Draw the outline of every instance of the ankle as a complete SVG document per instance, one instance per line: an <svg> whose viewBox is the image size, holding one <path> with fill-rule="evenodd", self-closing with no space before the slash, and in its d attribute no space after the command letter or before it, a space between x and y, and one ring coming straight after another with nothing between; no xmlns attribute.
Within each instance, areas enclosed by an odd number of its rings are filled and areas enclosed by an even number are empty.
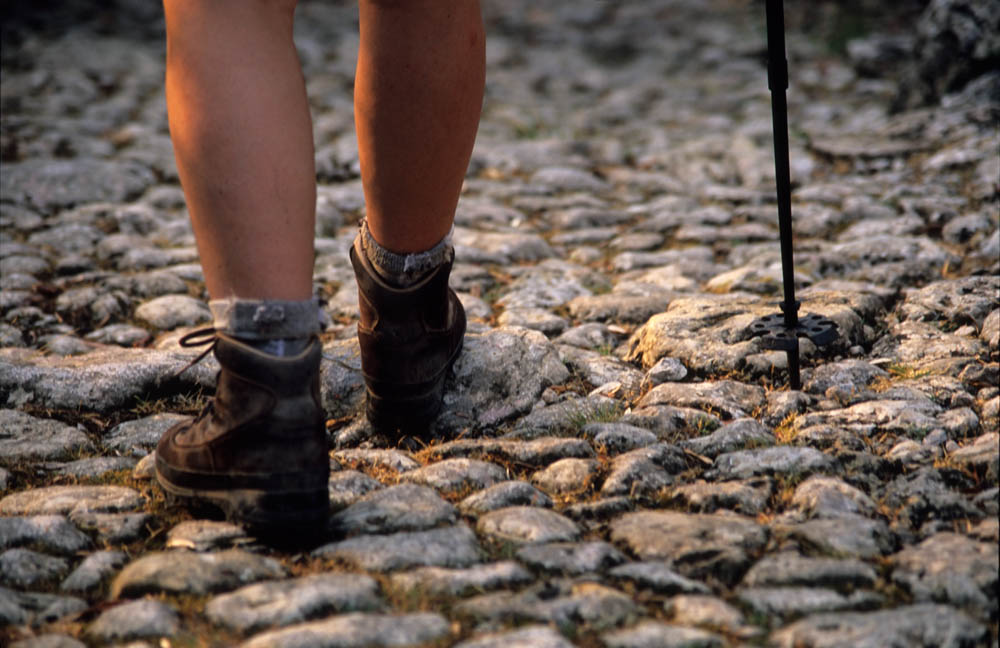
<svg viewBox="0 0 1000 648"><path fill-rule="evenodd" d="M443 239L426 251L402 254L391 251L379 244L371 234L366 221L362 220L361 229L355 243L358 253L363 254L382 279L396 288L404 288L414 285L442 265L452 260L454 256L454 249L451 243L451 230Z"/></svg>
<svg viewBox="0 0 1000 648"><path fill-rule="evenodd" d="M283 357L300 355L320 330L318 303L314 300L258 300L238 298L212 300L209 305L213 314L215 330L269 355Z"/></svg>

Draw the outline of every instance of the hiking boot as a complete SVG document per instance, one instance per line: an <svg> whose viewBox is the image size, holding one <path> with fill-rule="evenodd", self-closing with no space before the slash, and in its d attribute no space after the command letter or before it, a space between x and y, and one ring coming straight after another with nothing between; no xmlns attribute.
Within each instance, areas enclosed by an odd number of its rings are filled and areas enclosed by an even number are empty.
<svg viewBox="0 0 1000 648"><path fill-rule="evenodd" d="M398 289L382 279L365 255L352 246L350 255L358 285L360 318L358 329L362 371L367 390L366 414L373 427L381 431L424 432L440 411L446 375L461 351L466 325L465 312L458 298L447 284L452 265L451 259L439 266L412 286Z"/></svg>
<svg viewBox="0 0 1000 648"><path fill-rule="evenodd" d="M324 525L328 514L328 445L319 393L320 340L313 338L303 352L295 356L282 357L266 354L233 338L207 329L186 336L182 344L194 337L204 338L201 344L213 343L211 348L221 367L214 400L194 419L177 424L164 433L157 446L156 475L164 490L173 495L211 503L222 509L228 517L255 527L295 526L308 527Z"/></svg>

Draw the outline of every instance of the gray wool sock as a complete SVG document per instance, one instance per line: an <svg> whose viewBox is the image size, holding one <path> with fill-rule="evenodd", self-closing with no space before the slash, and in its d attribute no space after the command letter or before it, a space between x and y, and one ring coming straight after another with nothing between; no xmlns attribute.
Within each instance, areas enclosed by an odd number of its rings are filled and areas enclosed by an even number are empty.
<svg viewBox="0 0 1000 648"><path fill-rule="evenodd" d="M358 238L361 250L380 276L389 283L399 288L404 288L418 282L428 273L454 258L454 249L451 243L451 236L454 228L439 242L428 250L422 252L403 254L390 251L379 244L372 236L365 220L362 220L361 229Z"/></svg>
<svg viewBox="0 0 1000 648"><path fill-rule="evenodd" d="M297 301L293 300L257 300L236 298L209 301L209 305L212 312L216 330L239 340L265 353L277 356L294 356L302 352L320 329L318 303L313 299Z"/></svg>

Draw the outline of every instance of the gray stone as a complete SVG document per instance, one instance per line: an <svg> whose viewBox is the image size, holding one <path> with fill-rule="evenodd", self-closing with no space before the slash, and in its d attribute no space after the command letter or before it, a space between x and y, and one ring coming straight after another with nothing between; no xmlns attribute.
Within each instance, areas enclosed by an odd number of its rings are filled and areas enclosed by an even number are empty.
<svg viewBox="0 0 1000 648"><path fill-rule="evenodd" d="M454 366L455 386L445 391L444 408L434 428L441 434L453 434L470 427L474 429L489 428L528 412L546 387L563 383L570 375L560 360L553 345L540 333L523 329L496 329L482 335L467 333L462 353Z"/></svg>
<svg viewBox="0 0 1000 648"><path fill-rule="evenodd" d="M197 553L185 551L151 552L133 561L121 571L112 583L111 598L129 598L142 596L148 593L164 593L201 595L232 590L246 584L262 580L285 577L285 569L275 560L236 549L214 553Z"/></svg>
<svg viewBox="0 0 1000 648"><path fill-rule="evenodd" d="M621 403L602 393L602 389L596 389L585 397L570 397L548 405L539 406L518 421L513 431L505 435L508 438L529 439L556 434L567 434L575 436L578 429L587 422L593 420L602 420L618 418L621 408ZM610 394L625 396L621 383L614 382L601 387L607 387Z"/></svg>
<svg viewBox="0 0 1000 648"><path fill-rule="evenodd" d="M162 602L151 600L139 600L120 604L105 611L87 627L86 634L93 640L106 642L117 641L126 641L135 639L174 636L180 629L180 620L175 610Z"/></svg>
<svg viewBox="0 0 1000 648"><path fill-rule="evenodd" d="M396 450L345 449L333 453L333 457L343 465L354 468L361 467L382 468L391 470L401 473L419 468L420 464L407 454Z"/></svg>
<svg viewBox="0 0 1000 648"><path fill-rule="evenodd" d="M94 534L100 542L114 545L131 543L143 537L148 532L147 525L152 521L152 516L146 513L102 513L85 510L80 511L75 510L70 513L70 518L73 523L86 532Z"/></svg>
<svg viewBox="0 0 1000 648"><path fill-rule="evenodd" d="M526 506L514 506L492 511L481 516L477 524L477 531L499 542L524 543L542 543L568 541L574 541L580 536L580 531L576 524L560 514L541 508Z"/></svg>
<svg viewBox="0 0 1000 648"><path fill-rule="evenodd" d="M86 648L85 644L70 637L65 635L51 634L43 634L32 637L15 641L10 646L10 648Z"/></svg>
<svg viewBox="0 0 1000 648"><path fill-rule="evenodd" d="M114 573L127 562L128 558L122 551L104 550L90 554L60 583L60 590L70 592L78 592L83 593L95 591Z"/></svg>
<svg viewBox="0 0 1000 648"><path fill-rule="evenodd" d="M146 302L137 307L135 311L136 318L159 330L169 330L182 326L192 326L206 322L211 321L212 317L207 305L201 301L185 295L165 295Z"/></svg>
<svg viewBox="0 0 1000 648"><path fill-rule="evenodd" d="M101 202L122 202L135 197L153 183L153 175L149 169L136 163L81 158L70 160L46 160L36 159L7 165L2 185L5 198L47 212L84 203Z"/></svg>
<svg viewBox="0 0 1000 648"><path fill-rule="evenodd" d="M750 516L756 516L767 508L774 489L773 481L767 477L718 483L710 483L700 480L690 484L683 484L670 488L666 494L666 501L683 507L690 512L710 513L723 509Z"/></svg>
<svg viewBox="0 0 1000 648"><path fill-rule="evenodd" d="M87 478L98 477L110 472L125 471L131 471L136 464L136 459L128 457L92 457L64 463L52 462L43 464L44 469L58 475L79 478Z"/></svg>
<svg viewBox="0 0 1000 648"><path fill-rule="evenodd" d="M414 484L402 484L370 492L363 496L350 506L331 517L330 526L337 535L347 535L381 533L393 533L401 531L419 531L455 521L457 514L456 508L444 500L431 488Z"/></svg>
<svg viewBox="0 0 1000 648"><path fill-rule="evenodd" d="M498 461L528 466L544 466L563 458L592 458L595 454L589 443L581 439L553 437L544 437L526 441L516 441L505 439L462 439L431 447L430 455L435 459L457 456L473 456L494 458Z"/></svg>
<svg viewBox="0 0 1000 648"><path fill-rule="evenodd" d="M34 627L45 625L73 615L78 614L88 608L87 603L81 599L74 597L28 592L22 592L0 587L0 624L7 625L28 625Z"/></svg>
<svg viewBox="0 0 1000 648"><path fill-rule="evenodd" d="M332 471L328 484L329 497L331 506L334 510L345 508L352 504L364 495L382 487L381 483L366 474L353 470Z"/></svg>
<svg viewBox="0 0 1000 648"><path fill-rule="evenodd" d="M670 567L668 562L642 561L644 562L630 562L611 569L608 573L614 579L633 583L635 587L648 589L658 594L668 595L687 594L708 594L712 591L701 582L687 578L678 573Z"/></svg>
<svg viewBox="0 0 1000 648"><path fill-rule="evenodd" d="M823 554L848 558L876 559L890 552L892 547L892 541L889 530L884 522L856 516L842 516L836 518L811 520L798 524L779 524L772 527L772 533L779 538L787 537L796 541L805 549Z"/></svg>
<svg viewBox="0 0 1000 648"><path fill-rule="evenodd" d="M117 512L134 510L143 505L144 500L140 494L131 488L119 486L49 486L13 493L0 500L0 513L7 515L63 515L78 512Z"/></svg>
<svg viewBox="0 0 1000 648"><path fill-rule="evenodd" d="M664 604L664 609L674 622L681 625L694 625L721 629L734 634L741 634L747 625L743 615L737 608L714 596L695 594L681 594L668 599Z"/></svg>
<svg viewBox="0 0 1000 648"><path fill-rule="evenodd" d="M26 517L8 517L0 518L0 549L24 546L32 546L63 555L72 555L91 546L90 539L61 515L37 515Z"/></svg>
<svg viewBox="0 0 1000 648"><path fill-rule="evenodd" d="M891 557L894 567L892 579L912 595L915 601L947 602L960 607L973 607L991 619L996 616L996 611L999 564L995 542L977 542L963 535L949 532L934 534L915 546L907 547Z"/></svg>
<svg viewBox="0 0 1000 648"><path fill-rule="evenodd" d="M143 346L152 336L146 329L128 324L113 324L99 328L86 335L84 339L104 344L113 344L126 347L136 347Z"/></svg>
<svg viewBox="0 0 1000 648"><path fill-rule="evenodd" d="M550 495L569 496L586 492L597 475L598 462L590 459L567 458L558 460L546 468L534 473L531 478L533 484Z"/></svg>
<svg viewBox="0 0 1000 648"><path fill-rule="evenodd" d="M637 403L641 407L656 405L666 405L698 408L721 413L724 417L734 419L747 416L747 413L764 405L764 391L758 387L726 380L707 383L662 383L651 390Z"/></svg>
<svg viewBox="0 0 1000 648"><path fill-rule="evenodd" d="M69 569L69 564L65 559L59 558L23 548L13 548L0 553L0 580L3 584L21 588L31 588L55 581L63 576Z"/></svg>
<svg viewBox="0 0 1000 648"><path fill-rule="evenodd" d="M554 504L549 496L526 482L515 480L500 483L465 498L457 505L461 511L468 515L477 515L486 513L490 511L513 506L536 506L551 508Z"/></svg>
<svg viewBox="0 0 1000 648"><path fill-rule="evenodd" d="M832 590L819 587L755 587L738 590L738 600L753 612L771 618L775 617L784 619L822 612L832 612L848 610L866 610L878 608L885 603L884 597L874 592L856 591L849 594L842 594Z"/></svg>
<svg viewBox="0 0 1000 648"><path fill-rule="evenodd" d="M811 586L829 588L847 592L860 588L871 588L875 586L877 578L875 570L867 564L856 559L809 558L790 552L783 552L764 557L749 570L742 580L742 585L750 587L797 586Z"/></svg>
<svg viewBox="0 0 1000 648"><path fill-rule="evenodd" d="M93 451L93 445L83 430L53 420L37 418L13 409L1 409L0 414L0 457L8 462L66 460L85 451Z"/></svg>
<svg viewBox="0 0 1000 648"><path fill-rule="evenodd" d="M507 479L506 471L496 464L472 459L454 458L439 461L403 474L399 479L429 486L447 493L465 492L484 489Z"/></svg>
<svg viewBox="0 0 1000 648"><path fill-rule="evenodd" d="M623 423L587 423L580 431L586 437L592 439L595 445L603 448L609 454L613 455L648 446L656 443L657 439L656 435L645 429L636 426Z"/></svg>
<svg viewBox="0 0 1000 648"><path fill-rule="evenodd" d="M84 409L101 412L115 411L129 407L139 398L147 398L169 380L175 380L193 391L214 385L213 363L206 362L190 368L180 377L175 376L192 359L185 354L145 349L128 349L113 347L78 356L63 357L45 356L39 352L20 349L0 349L0 393L8 394L7 402L23 399L36 406L62 410Z"/></svg>
<svg viewBox="0 0 1000 648"><path fill-rule="evenodd" d="M566 639L556 631L546 626L528 626L515 630L479 636L456 644L454 648L573 648L573 644Z"/></svg>
<svg viewBox="0 0 1000 648"><path fill-rule="evenodd" d="M760 446L773 445L775 441L773 434L757 421L751 418L741 418L730 422L707 435L680 441L679 446L693 451L708 458L715 458L722 454L737 451L749 446Z"/></svg>
<svg viewBox="0 0 1000 648"><path fill-rule="evenodd" d="M797 486L791 502L792 506L809 517L831 518L858 515L867 517L873 515L876 509L875 503L861 491L840 479L822 476L814 476Z"/></svg>
<svg viewBox="0 0 1000 648"><path fill-rule="evenodd" d="M998 470L998 461L1000 461L1000 434L992 432L980 436L974 439L971 444L962 447L950 453L949 459L959 465L966 466L983 472L995 481L1000 470Z"/></svg>
<svg viewBox="0 0 1000 648"><path fill-rule="evenodd" d="M865 361L852 359L821 365L806 374L805 389L808 393L819 394L825 394L827 390L834 386L851 391L859 391L868 386L878 379L886 379L890 376L882 369Z"/></svg>
<svg viewBox="0 0 1000 648"><path fill-rule="evenodd" d="M621 495L637 495L657 492L672 483L674 475L679 474L687 468L686 460L682 451L676 446L664 443L660 443L621 454L613 459L610 470L599 492L605 497Z"/></svg>
<svg viewBox="0 0 1000 648"><path fill-rule="evenodd" d="M657 621L648 620L641 622L635 626L602 635L602 640L608 648L721 648L726 645L723 638L719 635L706 631L674 625L665 624Z"/></svg>
<svg viewBox="0 0 1000 648"><path fill-rule="evenodd" d="M231 592L213 597L205 606L205 614L213 623L244 634L256 632L270 627L282 627L336 614L377 610L382 606L376 581L365 574L321 573L293 579L252 584Z"/></svg>
<svg viewBox="0 0 1000 648"><path fill-rule="evenodd" d="M242 648L318 648L322 646L341 646L345 648L360 648L366 646L398 646L417 645L442 640L450 635L450 625L444 617L433 613L422 613L391 615L360 613L352 613L331 617L327 619L294 625L287 628L263 633L242 644Z"/></svg>
<svg viewBox="0 0 1000 648"><path fill-rule="evenodd" d="M538 587L517 593L501 592L478 596L462 602L454 607L457 612L487 624L533 621L551 623L564 632L579 631L581 627L598 631L618 625L638 615L638 608L629 597L619 591L596 583L584 581L576 584L552 583L548 591L539 591Z"/></svg>
<svg viewBox="0 0 1000 648"><path fill-rule="evenodd" d="M390 581L392 588L402 592L410 592L425 596L439 596L456 597L498 589L512 589L531 582L535 579L526 569L516 562L510 561L493 563L473 566L465 569L459 569L435 567L425 567L406 572L391 574Z"/></svg>
<svg viewBox="0 0 1000 648"><path fill-rule="evenodd" d="M984 645L988 635L987 628L962 613L944 605L920 604L900 607L896 609L870 612L834 613L812 615L772 633L770 639L773 644L782 648L805 646L813 647L852 646L858 648L882 648L886 646L911 646L915 648L962 648L966 646Z"/></svg>
<svg viewBox="0 0 1000 648"><path fill-rule="evenodd" d="M885 489L884 500L886 505L895 511L900 520L916 530L929 520L951 520L973 518L978 518L980 513L966 498L950 486L948 474L934 468L926 467L908 474L901 475L888 484Z"/></svg>
<svg viewBox="0 0 1000 648"><path fill-rule="evenodd" d="M613 357L596 352L569 346L559 346L559 352L560 358L572 371L586 380L590 385L597 386L616 381L622 385L623 396L630 396L638 394L643 377L641 372Z"/></svg>
<svg viewBox="0 0 1000 648"><path fill-rule="evenodd" d="M683 574L693 578L713 577L725 583L735 583L750 564L752 554L762 549L768 538L767 530L750 519L734 515L689 514L654 511L628 513L611 523L611 541L624 545L642 560L658 560L667 561Z"/></svg>
<svg viewBox="0 0 1000 648"><path fill-rule="evenodd" d="M602 572L625 561L625 557L612 546L604 542L595 541L578 543L554 543L524 546L516 552L517 559L533 568L551 572L557 572L575 575Z"/></svg>
<svg viewBox="0 0 1000 648"><path fill-rule="evenodd" d="M729 452L716 456L712 470L705 474L709 479L745 479L756 476L767 475L792 475L797 476L820 472L831 472L836 470L836 463L829 457L816 449L805 447L776 446L767 448Z"/></svg>
<svg viewBox="0 0 1000 648"><path fill-rule="evenodd" d="M686 367L677 358L663 357L654 364L647 372L645 378L646 383L653 386L668 382L677 382L682 380L686 377L688 372Z"/></svg>
<svg viewBox="0 0 1000 648"><path fill-rule="evenodd" d="M229 548L243 544L248 544L252 540L241 526L231 523L208 520L189 520L178 523L167 532L166 549L186 549L202 552Z"/></svg>
<svg viewBox="0 0 1000 648"><path fill-rule="evenodd" d="M364 535L325 545L314 550L313 555L343 560L362 569L382 572L429 566L452 567L466 567L480 561L480 548L471 529L462 525L422 531L398 533L387 535Z"/></svg>

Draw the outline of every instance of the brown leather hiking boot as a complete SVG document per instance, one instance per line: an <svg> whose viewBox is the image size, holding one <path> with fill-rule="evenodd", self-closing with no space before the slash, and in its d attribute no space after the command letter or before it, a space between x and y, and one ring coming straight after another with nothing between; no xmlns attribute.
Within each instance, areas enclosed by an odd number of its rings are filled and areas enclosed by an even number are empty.
<svg viewBox="0 0 1000 648"><path fill-rule="evenodd" d="M214 343L212 349L221 367L214 399L195 419L177 424L163 434L157 447L156 474L161 486L172 495L215 503L230 518L253 526L272 527L278 526L313 527L325 524L328 513L328 445L319 393L320 340L314 338L300 355L282 358L265 354L235 339L208 329L186 336Z"/></svg>
<svg viewBox="0 0 1000 648"><path fill-rule="evenodd" d="M350 255L358 285L360 318L358 332L363 374L367 390L366 414L372 425L380 431L393 432L397 431L418 433L424 431L440 411L446 375L461 351L466 325L465 312L455 293L447 286L452 261L444 263L415 285L404 288L393 287L383 280L365 256L352 246Z"/></svg>

